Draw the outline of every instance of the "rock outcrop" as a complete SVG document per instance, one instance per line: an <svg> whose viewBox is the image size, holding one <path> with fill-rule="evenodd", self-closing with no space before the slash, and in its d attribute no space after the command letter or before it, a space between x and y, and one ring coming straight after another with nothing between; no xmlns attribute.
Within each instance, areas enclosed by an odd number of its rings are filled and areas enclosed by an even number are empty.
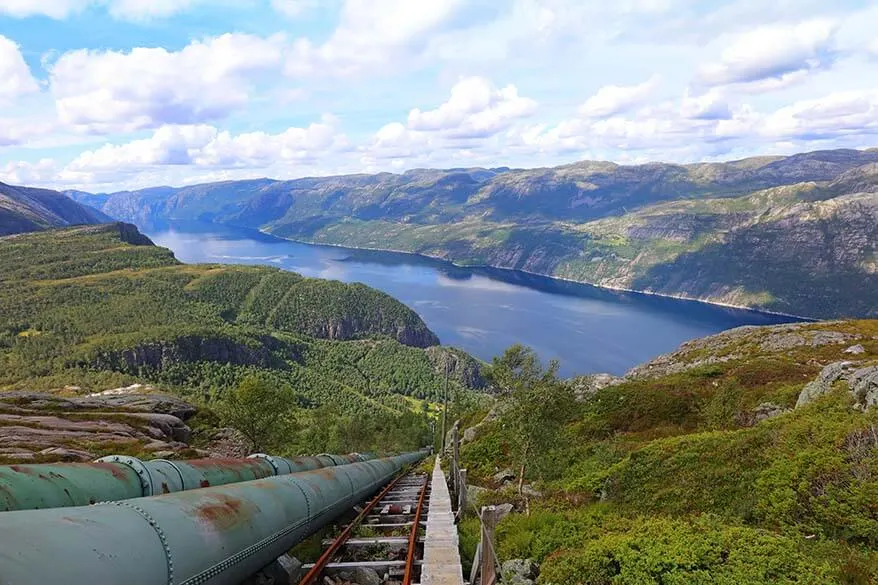
<svg viewBox="0 0 878 585"><path fill-rule="evenodd" d="M568 382L573 389L577 401L585 401L600 390L607 387L619 384L624 382L624 378L617 377L610 374L602 373L597 374L574 377Z"/></svg>
<svg viewBox="0 0 878 585"><path fill-rule="evenodd" d="M741 426L749 427L757 424L765 420L790 412L792 409L784 407L774 403L768 402L760 404L752 410L738 414L735 418L735 422Z"/></svg>
<svg viewBox="0 0 878 585"><path fill-rule="evenodd" d="M113 394L106 396L67 397L48 393L16 392L0 393L0 459L8 462L23 461L88 461L113 452L162 452L166 456L188 449L191 432L183 420L195 414L194 407L177 398L161 394Z"/></svg>
<svg viewBox="0 0 878 585"><path fill-rule="evenodd" d="M870 366L857 369L850 373L847 379L850 390L856 400L858 405L865 409L878 404L878 366Z"/></svg>
<svg viewBox="0 0 878 585"><path fill-rule="evenodd" d="M832 389L833 384L842 378L851 368L853 362L836 362L826 366L814 380L805 385L799 395L796 405L797 408L812 402Z"/></svg>
<svg viewBox="0 0 878 585"><path fill-rule="evenodd" d="M500 580L501 585L533 585L539 575L539 566L531 559L512 559L501 563Z"/></svg>
<svg viewBox="0 0 878 585"><path fill-rule="evenodd" d="M477 438L485 426L496 420L500 417L503 405L507 403L501 402L494 405L487 414L480 422L473 426L465 429L462 436L461 441L464 444L471 442Z"/></svg>
<svg viewBox="0 0 878 585"><path fill-rule="evenodd" d="M706 366L717 366L743 359L751 359L763 356L780 355L788 356L793 351L837 346L839 358L849 353L850 344L856 342L861 347L870 338L842 330L834 330L835 325L842 329L841 322L826 322L816 323L797 323L769 326L746 326L735 328L713 335L686 342L673 352L661 355L632 369L625 375L625 379L646 379L683 372Z"/></svg>
<svg viewBox="0 0 878 585"><path fill-rule="evenodd" d="M799 396L796 404L796 408L806 405L832 390L835 384L840 382L845 384L855 401L856 406L864 410L878 403L878 365L868 365L847 361L841 362L835 362L824 367L816 379L806 384Z"/></svg>
<svg viewBox="0 0 878 585"><path fill-rule="evenodd" d="M447 367L450 379L454 380L467 387L480 390L488 389L488 383L482 373L482 364L464 352L450 347L440 346L432 346L424 350L436 373L444 375Z"/></svg>

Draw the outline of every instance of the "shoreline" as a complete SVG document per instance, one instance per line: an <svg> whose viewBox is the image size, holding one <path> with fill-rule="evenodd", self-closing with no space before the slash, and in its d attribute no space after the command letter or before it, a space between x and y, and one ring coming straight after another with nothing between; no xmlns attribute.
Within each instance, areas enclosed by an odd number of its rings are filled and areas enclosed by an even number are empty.
<svg viewBox="0 0 878 585"><path fill-rule="evenodd" d="M377 248L327 243L279 236L261 228L257 228L260 233L282 240L308 245L321 246L343 249L376 252L384 252L416 257L444 263L460 269L486 269L525 274L555 281L591 287L602 290L657 297L704 304L731 309L753 312L772 316L789 318L809 322L819 322L823 319L761 309L740 305L684 296L596 284L577 280L520 269L506 268L483 264L460 264L442 257L416 252L386 248Z"/></svg>

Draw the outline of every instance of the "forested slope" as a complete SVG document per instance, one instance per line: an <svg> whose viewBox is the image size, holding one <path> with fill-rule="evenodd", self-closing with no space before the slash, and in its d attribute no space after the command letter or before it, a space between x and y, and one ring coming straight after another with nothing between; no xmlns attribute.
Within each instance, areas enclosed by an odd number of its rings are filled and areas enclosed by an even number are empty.
<svg viewBox="0 0 878 585"><path fill-rule="evenodd" d="M221 402L228 391L253 374L277 388L289 388L289 399L305 409L305 420L312 415L339 419L367 414L380 427L398 425L414 445L422 444L429 429L427 414L442 389L444 360L450 349L437 347L438 340L415 313L388 295L367 287L313 279L267 267L180 264L169 250L157 247L131 225L118 223L16 235L0 239L0 390L44 390L85 393L145 382L208 405ZM476 386L464 367L475 361L465 354L452 378L452 388L465 400ZM389 423L401 416L414 417L404 423Z"/></svg>

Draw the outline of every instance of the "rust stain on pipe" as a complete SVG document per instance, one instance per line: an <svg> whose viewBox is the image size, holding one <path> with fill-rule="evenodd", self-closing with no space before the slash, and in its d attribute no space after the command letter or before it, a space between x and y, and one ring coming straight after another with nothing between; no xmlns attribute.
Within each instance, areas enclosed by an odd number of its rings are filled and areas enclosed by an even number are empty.
<svg viewBox="0 0 878 585"><path fill-rule="evenodd" d="M202 521L212 526L219 531L226 530L241 522L248 521L252 515L253 509L245 507L244 503L241 499L235 498L222 494L217 494L211 498L213 501L199 505L195 510L195 515Z"/></svg>

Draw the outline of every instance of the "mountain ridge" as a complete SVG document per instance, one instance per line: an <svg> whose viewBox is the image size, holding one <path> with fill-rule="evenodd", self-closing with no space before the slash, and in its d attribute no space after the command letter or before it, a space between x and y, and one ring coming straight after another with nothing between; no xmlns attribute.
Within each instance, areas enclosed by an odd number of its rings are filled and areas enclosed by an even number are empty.
<svg viewBox="0 0 878 585"><path fill-rule="evenodd" d="M788 157L757 157L722 163L620 165L604 161L581 161L548 169L413 169L400 174L384 173L302 178L289 181L261 179L108 194L103 212L145 227L177 219L209 221L258 229L280 237L306 242L414 253L447 260L460 265L480 265L516 270L606 287L815 318L876 315L878 303L866 292L878 276L875 270L878 234L878 152L844 149L796 154ZM790 254L785 251L804 245L809 254Z"/></svg>
<svg viewBox="0 0 878 585"><path fill-rule="evenodd" d="M101 223L113 221L108 215L85 204L72 200L66 194L50 190L16 186L0 183L0 236L72 225Z"/></svg>

